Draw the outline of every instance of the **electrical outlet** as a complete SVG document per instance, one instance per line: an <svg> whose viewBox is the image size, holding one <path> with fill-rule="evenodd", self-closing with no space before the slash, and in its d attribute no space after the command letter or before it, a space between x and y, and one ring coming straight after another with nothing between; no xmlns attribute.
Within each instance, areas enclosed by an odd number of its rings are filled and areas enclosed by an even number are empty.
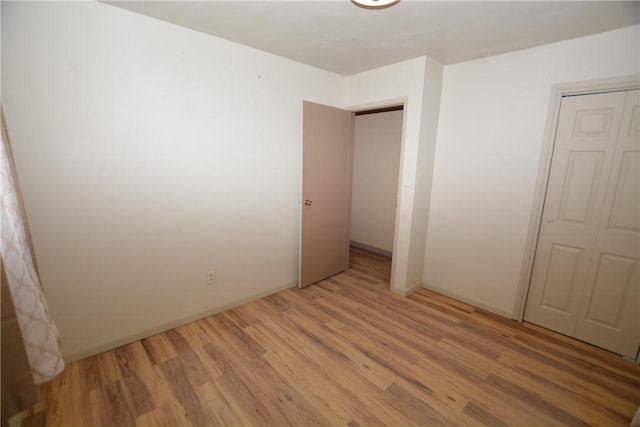
<svg viewBox="0 0 640 427"><path fill-rule="evenodd" d="M209 270L207 274L207 283L208 285L212 285L216 283L216 278L215 271L213 270Z"/></svg>

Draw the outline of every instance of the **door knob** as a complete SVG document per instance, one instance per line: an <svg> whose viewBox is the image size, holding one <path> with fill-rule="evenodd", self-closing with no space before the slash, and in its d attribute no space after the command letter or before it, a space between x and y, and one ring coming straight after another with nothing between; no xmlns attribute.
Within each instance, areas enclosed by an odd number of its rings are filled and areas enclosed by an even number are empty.
<svg viewBox="0 0 640 427"><path fill-rule="evenodd" d="M304 204L307 206L311 206L312 205L312 201L310 200L305 200Z"/></svg>

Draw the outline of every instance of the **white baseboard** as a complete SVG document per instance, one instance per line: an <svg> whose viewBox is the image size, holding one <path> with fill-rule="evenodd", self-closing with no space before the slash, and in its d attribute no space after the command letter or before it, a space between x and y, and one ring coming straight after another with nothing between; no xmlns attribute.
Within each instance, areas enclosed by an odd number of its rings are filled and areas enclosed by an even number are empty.
<svg viewBox="0 0 640 427"><path fill-rule="evenodd" d="M65 363L69 363L89 357L148 337L183 325L224 311L255 300L265 297L289 288L297 287L298 283L295 282L250 295L210 309L159 325L153 328L110 341L95 347L68 355L63 356Z"/></svg>
<svg viewBox="0 0 640 427"><path fill-rule="evenodd" d="M404 297L408 297L408 296L422 288L423 288L423 286L420 282L419 284L414 285L406 289L400 290L391 289L392 292L396 294Z"/></svg>
<svg viewBox="0 0 640 427"><path fill-rule="evenodd" d="M509 319L512 319L512 313L477 301L455 293L448 291L448 290L424 284L423 287L434 292L450 297L459 301L496 314Z"/></svg>

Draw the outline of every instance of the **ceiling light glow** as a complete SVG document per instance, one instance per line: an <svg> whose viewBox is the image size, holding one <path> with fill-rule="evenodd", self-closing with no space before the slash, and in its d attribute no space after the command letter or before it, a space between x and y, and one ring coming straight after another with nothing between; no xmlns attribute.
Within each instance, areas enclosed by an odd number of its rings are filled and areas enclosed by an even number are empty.
<svg viewBox="0 0 640 427"><path fill-rule="evenodd" d="M351 0L354 4L360 7L368 9L382 9L390 7L398 3L401 0Z"/></svg>

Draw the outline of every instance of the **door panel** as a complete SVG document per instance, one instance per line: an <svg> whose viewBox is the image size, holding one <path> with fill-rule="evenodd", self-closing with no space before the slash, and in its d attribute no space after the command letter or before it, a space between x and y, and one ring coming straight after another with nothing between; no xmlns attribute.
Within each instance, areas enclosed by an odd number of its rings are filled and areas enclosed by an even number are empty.
<svg viewBox="0 0 640 427"><path fill-rule="evenodd" d="M623 305L625 296L627 295L633 280L633 274L636 268L637 260L605 253L602 253L596 269L596 276L593 291L587 304L587 309L585 320L601 324L606 326L619 327L619 308Z"/></svg>
<svg viewBox="0 0 640 427"><path fill-rule="evenodd" d="M598 228L593 257L589 270L575 333L576 337L624 355L635 358L640 342L640 279L638 271L638 265L640 257L640 141L637 118L640 101L639 90L628 92L607 189L602 211L602 220Z"/></svg>
<svg viewBox="0 0 640 427"><path fill-rule="evenodd" d="M558 221L586 224L590 221L592 215L598 187L601 177L602 163L605 156L603 152L583 152L569 152L568 168L561 197L561 203Z"/></svg>
<svg viewBox="0 0 640 427"><path fill-rule="evenodd" d="M303 152L301 226L300 249L300 269L299 286L304 287L348 269L351 191L353 140L353 116L351 112L305 101L303 105Z"/></svg>
<svg viewBox="0 0 640 427"><path fill-rule="evenodd" d="M640 230L640 216L637 215L640 205L640 193L638 192L635 184L640 181L640 175L639 171L640 163L640 157L637 152L627 151L623 156L621 170L618 180L616 191L611 212L611 219L609 223L609 228L625 232L625 231L638 233Z"/></svg>
<svg viewBox="0 0 640 427"><path fill-rule="evenodd" d="M612 130L617 132L617 127L612 127L612 121L615 112L615 108L610 108L594 109L588 108L576 111L573 132L573 137L602 137L606 138L611 136Z"/></svg>
<svg viewBox="0 0 640 427"><path fill-rule="evenodd" d="M547 308L560 311L568 315L569 313L569 305L572 285L575 281L575 274L579 259L583 251L582 249L559 245L552 245L550 260L542 299L542 305Z"/></svg>

